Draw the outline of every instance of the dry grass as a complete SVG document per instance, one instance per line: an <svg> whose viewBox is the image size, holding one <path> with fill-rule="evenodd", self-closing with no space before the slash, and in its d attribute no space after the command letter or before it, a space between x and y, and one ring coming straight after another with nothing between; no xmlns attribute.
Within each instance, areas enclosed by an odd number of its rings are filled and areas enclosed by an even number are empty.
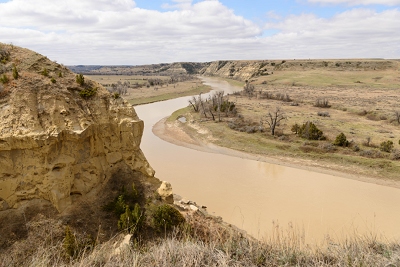
<svg viewBox="0 0 400 267"><path fill-rule="evenodd" d="M146 87L145 85L148 79L160 79L166 82L171 78L168 76L139 76L117 75L90 75L89 78L92 79L105 86L111 85L113 83L122 82L120 83L129 82L133 84L137 83L144 86L140 88L129 88L127 94L122 97L131 103L131 104L136 105L144 104L167 100L186 96L197 95L200 93L205 93L210 92L211 88L202 84L198 78L194 77L190 80L172 84L168 84Z"/></svg>
<svg viewBox="0 0 400 267"><path fill-rule="evenodd" d="M1 255L0 267L23 266L75 266L95 267L102 266L400 266L400 245L380 240L376 236L364 237L355 237L338 243L328 238L318 247L304 245L301 234L293 230L284 233L276 225L274 234L267 241L259 241L249 237L234 229L223 225L212 218L196 215L188 218L188 223L185 227L178 229L161 239L151 240L143 244L132 243L119 254L114 254L115 246L124 236L118 236L105 243L98 245L91 251L87 251L75 259L70 259L65 256L61 240L55 241L50 232L44 237L35 236L35 252L16 262L13 254Z"/></svg>

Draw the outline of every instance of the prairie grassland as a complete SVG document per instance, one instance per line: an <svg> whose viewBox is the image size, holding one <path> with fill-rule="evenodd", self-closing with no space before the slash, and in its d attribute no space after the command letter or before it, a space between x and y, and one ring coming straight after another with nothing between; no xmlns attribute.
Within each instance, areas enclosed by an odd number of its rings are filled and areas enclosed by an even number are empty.
<svg viewBox="0 0 400 267"><path fill-rule="evenodd" d="M313 70L309 70L305 71L275 71L274 74L267 77L258 78L257 81L267 81L272 85L301 86L321 86L325 87L334 86L358 88L381 88L382 86L388 89L394 89L398 88L399 82L398 72L392 70L384 71L335 71Z"/></svg>
<svg viewBox="0 0 400 267"><path fill-rule="evenodd" d="M148 79L156 79L167 80L170 78L166 76L153 76L123 75L88 75L87 77L103 85L110 85L113 83L122 82L120 83L129 82L132 84L136 83L136 82L142 85L146 84Z"/></svg>

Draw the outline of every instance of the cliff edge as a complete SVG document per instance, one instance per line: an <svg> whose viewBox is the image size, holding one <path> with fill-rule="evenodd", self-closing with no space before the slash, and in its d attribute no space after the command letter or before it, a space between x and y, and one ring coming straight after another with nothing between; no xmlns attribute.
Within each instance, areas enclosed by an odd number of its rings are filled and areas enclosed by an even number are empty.
<svg viewBox="0 0 400 267"><path fill-rule="evenodd" d="M209 63L199 71L199 74L207 76L215 76L243 81L249 80L256 77L272 75L276 72L293 71L299 71L299 72L312 70L331 71L362 71L385 70L398 70L398 61L394 60L376 59L341 59L311 60L301 59L299 60L239 60L217 61L211 62Z"/></svg>
<svg viewBox="0 0 400 267"><path fill-rule="evenodd" d="M98 83L85 79L77 79L76 75L63 66L35 52L15 46L0 44L0 211L18 207L24 201L35 199L49 200L60 213L73 202L73 195L85 195L101 186L119 170L112 167L124 165L147 176L154 176L154 172L140 149L140 144L143 131L143 122L138 117L133 107L117 95L112 95Z"/></svg>

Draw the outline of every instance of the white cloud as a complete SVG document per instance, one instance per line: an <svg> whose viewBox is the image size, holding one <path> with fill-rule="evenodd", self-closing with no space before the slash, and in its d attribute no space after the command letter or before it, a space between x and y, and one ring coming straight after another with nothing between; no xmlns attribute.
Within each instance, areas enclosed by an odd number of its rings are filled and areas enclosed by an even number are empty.
<svg viewBox="0 0 400 267"><path fill-rule="evenodd" d="M400 33L400 11L396 9L388 10L379 13L368 9L354 9L339 14L329 19L318 18L314 15L310 15L305 14L298 16L291 16L278 23L267 24L267 29L277 29L281 32L272 38L272 40L285 40L289 45L285 45L289 51L299 50L307 48L313 52L307 53L315 57L379 57L392 58L400 56L400 36L396 33Z"/></svg>
<svg viewBox="0 0 400 267"><path fill-rule="evenodd" d="M353 6L356 5L384 5L393 6L400 5L400 0L309 0L307 1L312 3L331 4L345 4Z"/></svg>
<svg viewBox="0 0 400 267"><path fill-rule="evenodd" d="M11 42L15 44L34 48L39 47L39 52L47 54L52 58L57 56L59 62L72 63L104 63L139 64L149 62L188 60L202 60L206 58L196 58L195 53L200 50L215 47L212 42L225 40L253 38L262 34L262 29L250 21L238 16L218 1L203 1L192 5L190 1L181 0L174 2L184 5L183 9L163 12L141 9L136 7L133 1L124 0L114 1L75 0L62 3L50 0L39 0L34 2L27 0L15 0L4 4L0 4L0 35L3 41ZM71 47L76 51L81 52L79 56L69 55ZM57 53L64 49L64 53Z"/></svg>
<svg viewBox="0 0 400 267"><path fill-rule="evenodd" d="M222 59L312 58L343 57L400 57L399 45L400 13L396 8L378 13L368 9L354 9L337 15L330 19L324 19L311 14L281 18L274 15L275 23L268 23L264 30L256 24L237 15L233 11L216 0L201 1L194 4L189 0L176 0L177 7L173 10L157 11L138 8L134 1L126 0L71 0L65 3L51 0L14 0L0 5L0 42L9 42L32 49L64 64L140 64L182 61L208 61ZM263 31L272 29L279 32L272 36L263 36Z"/></svg>

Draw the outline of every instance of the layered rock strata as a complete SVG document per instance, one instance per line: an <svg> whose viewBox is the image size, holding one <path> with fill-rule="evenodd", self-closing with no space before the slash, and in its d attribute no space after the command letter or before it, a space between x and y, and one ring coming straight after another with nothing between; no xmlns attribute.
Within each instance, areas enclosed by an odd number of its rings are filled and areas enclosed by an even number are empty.
<svg viewBox="0 0 400 267"><path fill-rule="evenodd" d="M367 60L359 60L355 59L347 60L306 60L242 60L216 61L209 63L199 71L200 74L208 76L216 76L244 81L249 80L254 77L271 75L275 72L280 71L306 71L310 70L333 71L362 71L385 70L397 70L399 65L396 60L373 59Z"/></svg>

